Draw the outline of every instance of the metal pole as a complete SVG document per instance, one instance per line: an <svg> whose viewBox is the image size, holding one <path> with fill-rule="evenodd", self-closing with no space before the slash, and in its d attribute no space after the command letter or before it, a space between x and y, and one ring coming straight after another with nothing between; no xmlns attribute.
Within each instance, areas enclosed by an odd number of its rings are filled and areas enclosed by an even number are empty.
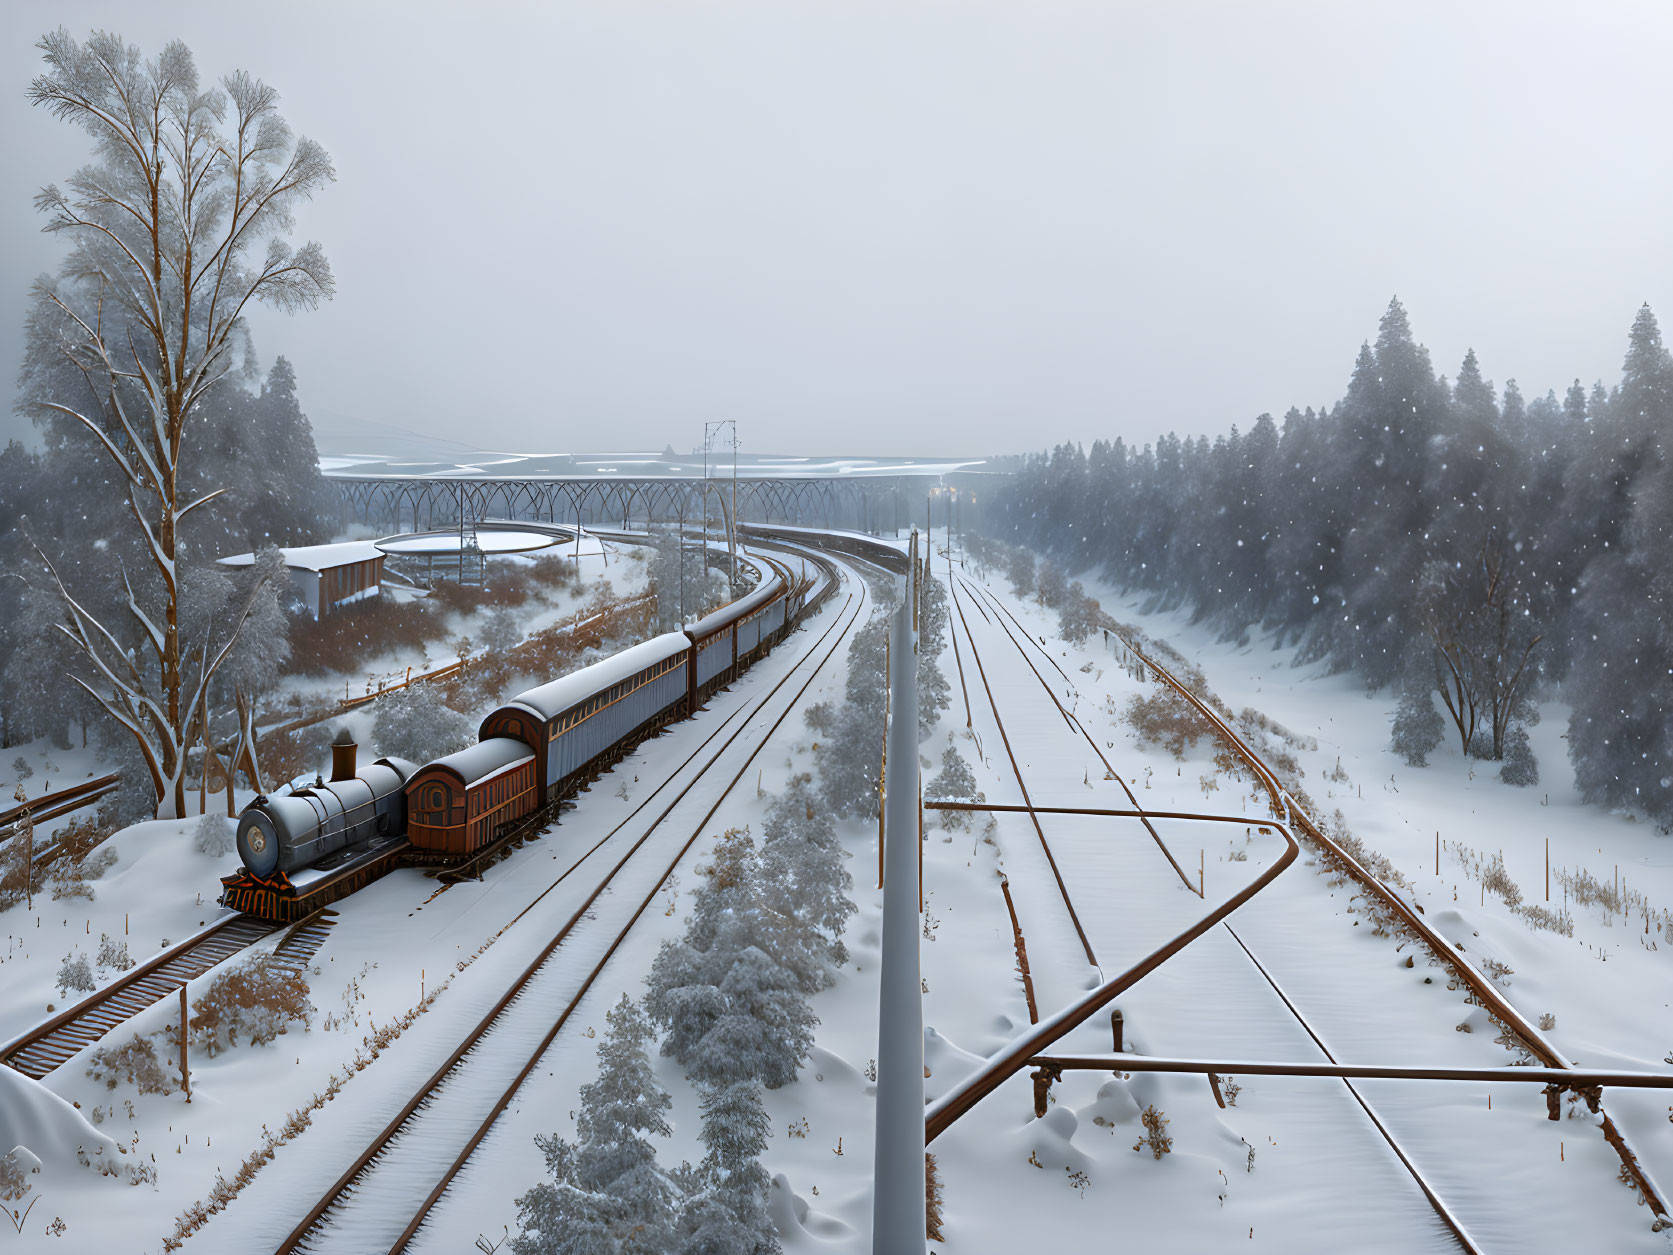
<svg viewBox="0 0 1673 1255"><path fill-rule="evenodd" d="M884 894L874 1166L873 1255L904 1255L927 1250L924 1147L923 1018L919 947L917 824L921 792L917 748L917 641L912 622L918 576L916 535L909 549L912 561L891 626L890 670L891 710L888 732L890 748L885 804L887 874Z"/></svg>
<svg viewBox="0 0 1673 1255"><path fill-rule="evenodd" d="M738 440L735 420L729 420L732 425L732 440L733 458L731 515L729 527L729 539L732 567L731 576L733 588L737 586L738 572L737 545L736 540L737 514L737 458Z"/></svg>
<svg viewBox="0 0 1673 1255"><path fill-rule="evenodd" d="M878 789L879 799L878 832L877 838L878 862L877 888L881 891L885 882L884 852L885 848L885 806L887 786L889 702L890 694L888 683L891 665L890 659L891 649L890 639L885 638L885 717L880 750L880 769Z"/></svg>

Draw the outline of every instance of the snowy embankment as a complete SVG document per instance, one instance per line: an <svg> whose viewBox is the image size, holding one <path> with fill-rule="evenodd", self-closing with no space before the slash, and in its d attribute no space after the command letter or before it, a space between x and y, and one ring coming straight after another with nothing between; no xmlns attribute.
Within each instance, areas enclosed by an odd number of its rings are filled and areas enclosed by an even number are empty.
<svg viewBox="0 0 1673 1255"><path fill-rule="evenodd" d="M289 675L282 680L267 703L275 713L288 702L312 699L339 700L359 696L404 682L409 673L415 675L456 662L453 643L468 636L480 648L483 631L496 609L490 606L465 613L451 612L444 619L445 637L426 646L390 648L359 661L353 671L320 676ZM630 598L646 592L648 576L645 550L611 545L608 552L583 552L578 571L588 582L579 592L574 584L560 587L539 586L534 596L516 609L517 623L525 638L575 618L593 596L598 585L607 580L618 598ZM530 565L532 560L516 555L493 557L490 572L501 567L512 570ZM384 595L410 601L421 594L391 580Z"/></svg>

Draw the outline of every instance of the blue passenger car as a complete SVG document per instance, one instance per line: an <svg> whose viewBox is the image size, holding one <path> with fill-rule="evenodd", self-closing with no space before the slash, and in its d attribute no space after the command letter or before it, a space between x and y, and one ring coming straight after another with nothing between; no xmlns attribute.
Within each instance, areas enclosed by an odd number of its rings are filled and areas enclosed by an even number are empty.
<svg viewBox="0 0 1673 1255"><path fill-rule="evenodd" d="M545 804L622 756L642 738L683 715L688 694L688 657L692 644L683 633L666 633L550 683L522 692L486 718L480 728L480 738L513 737L535 747L539 803Z"/></svg>

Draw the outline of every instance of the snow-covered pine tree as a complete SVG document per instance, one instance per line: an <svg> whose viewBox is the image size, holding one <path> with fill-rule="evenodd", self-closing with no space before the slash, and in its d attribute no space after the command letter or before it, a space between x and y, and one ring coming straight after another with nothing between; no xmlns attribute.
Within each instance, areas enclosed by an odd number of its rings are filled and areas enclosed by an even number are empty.
<svg viewBox="0 0 1673 1255"><path fill-rule="evenodd" d="M56 983L61 992L66 994L73 991L85 992L94 990L96 987L86 954L78 950L66 956L57 974Z"/></svg>
<svg viewBox="0 0 1673 1255"><path fill-rule="evenodd" d="M974 773L951 742L942 755L942 770L925 788L926 796L937 799L979 802L985 801L985 795L977 788ZM971 812L941 811L940 815L942 828L949 831L968 829L973 822Z"/></svg>
<svg viewBox="0 0 1673 1255"><path fill-rule="evenodd" d="M679 1218L676 1250L682 1255L777 1255L782 1249L768 1210L769 1177L758 1159L765 1148L770 1125L761 1100L760 1087L753 1082L743 1081L712 1088L703 1097L701 1138L708 1150L702 1162L685 1174L688 1198Z"/></svg>
<svg viewBox="0 0 1673 1255"><path fill-rule="evenodd" d="M418 683L381 696L374 705L373 743L379 755L393 755L422 763L463 749L475 739L476 726L472 720L446 706L439 686Z"/></svg>
<svg viewBox="0 0 1673 1255"><path fill-rule="evenodd" d="M946 634L949 623L948 595L944 584L931 573L931 564L927 556L920 574L918 689L920 738L928 737L942 713L952 704L950 684L940 666L939 659L947 644ZM885 612L883 619L886 624L888 610L896 599L891 587L879 600Z"/></svg>
<svg viewBox="0 0 1673 1255"><path fill-rule="evenodd" d="M887 636L887 613L879 613L856 633L849 649L845 702L836 707L824 703L807 713L809 724L822 733L818 758L821 792L826 809L838 818L875 818L878 812L878 792L881 776L881 758L885 719L885 644Z"/></svg>
<svg viewBox="0 0 1673 1255"><path fill-rule="evenodd" d="M642 1009L625 995L606 1016L607 1028L598 1048L599 1077L581 1088L574 1144L556 1136L537 1138L552 1181L539 1183L519 1198L519 1232L510 1247L518 1255L660 1255L670 1249L681 1194L673 1179L656 1164L656 1148L648 1136L666 1137L672 1132L665 1115L672 1101L658 1083L644 1049L654 1032Z"/></svg>
<svg viewBox="0 0 1673 1255"><path fill-rule="evenodd" d="M1393 722L1392 747L1412 767L1427 766L1427 755L1444 739L1445 719L1434 709L1431 689L1413 685L1403 691Z"/></svg>
<svg viewBox="0 0 1673 1255"><path fill-rule="evenodd" d="M1518 724L1513 726L1508 736L1500 778L1503 783L1517 787L1529 787L1537 784L1539 779L1537 761L1531 747L1528 733L1525 726Z"/></svg>
<svg viewBox="0 0 1673 1255"><path fill-rule="evenodd" d="M686 1066L693 1078L713 1085L754 1078L774 1089L793 1080L812 1046L812 1026L817 1022L802 993L797 975L776 953L782 928L763 897L761 866L748 830L731 830L717 842L683 939L664 943L647 978L646 1009L652 1020L667 1030L661 1051Z"/></svg>
<svg viewBox="0 0 1673 1255"><path fill-rule="evenodd" d="M800 774L790 780L766 817L760 861L767 903L771 904L778 927L774 950L795 974L803 992L813 993L829 984L832 969L844 963L848 955L841 939L848 916L858 909L847 895L853 880L843 863L846 855L836 835L834 824L813 793L810 775Z"/></svg>

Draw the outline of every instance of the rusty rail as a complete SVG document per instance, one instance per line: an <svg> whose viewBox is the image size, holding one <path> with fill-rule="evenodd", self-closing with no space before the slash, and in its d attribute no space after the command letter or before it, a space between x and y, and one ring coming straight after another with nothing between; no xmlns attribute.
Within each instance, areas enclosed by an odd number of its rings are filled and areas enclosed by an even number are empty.
<svg viewBox="0 0 1673 1255"><path fill-rule="evenodd" d="M1288 816L1315 846L1322 850L1337 866L1396 914L1404 926L1474 995L1496 1020L1520 1037L1530 1052L1551 1068L1573 1071L1575 1066L1480 973L1459 958L1451 943L1417 914L1410 905L1329 836L1302 810L1272 771L1215 710L1188 689L1173 674L1127 640L1110 619L1106 625L1121 643L1204 716L1230 749L1252 769L1271 795L1275 813ZM1636 1153L1607 1113L1600 1110L1602 1132L1655 1216L1657 1229L1673 1227L1666 1205Z"/></svg>
<svg viewBox="0 0 1673 1255"><path fill-rule="evenodd" d="M120 773L112 773L82 782L12 807L0 813L0 833L0 840L9 836L24 812L28 811L33 822L40 823L81 808L101 798L120 784Z"/></svg>
<svg viewBox="0 0 1673 1255"><path fill-rule="evenodd" d="M1299 855L1299 844L1285 825L1277 821L1267 822L1287 843L1284 852L1269 868L1238 892L1191 924L1187 929L1125 971L1099 985L1079 1001L1038 1024L990 1058L979 1073L967 1078L926 1109L926 1143L933 1140L1008 1078L1026 1067L1029 1060L1057 1041L1243 905L1279 876ZM1221 823L1225 816L1205 816ZM1238 817L1236 822L1247 822L1246 817Z"/></svg>
<svg viewBox="0 0 1673 1255"><path fill-rule="evenodd" d="M1538 1067L1465 1068L1260 1061L1236 1061L1144 1056L1127 1053L1097 1054L1041 1055L1028 1060L1029 1065L1060 1070L1117 1071L1147 1071L1190 1074L1241 1075L1476 1082L1554 1083L1565 1088L1604 1086L1673 1089L1673 1074Z"/></svg>

